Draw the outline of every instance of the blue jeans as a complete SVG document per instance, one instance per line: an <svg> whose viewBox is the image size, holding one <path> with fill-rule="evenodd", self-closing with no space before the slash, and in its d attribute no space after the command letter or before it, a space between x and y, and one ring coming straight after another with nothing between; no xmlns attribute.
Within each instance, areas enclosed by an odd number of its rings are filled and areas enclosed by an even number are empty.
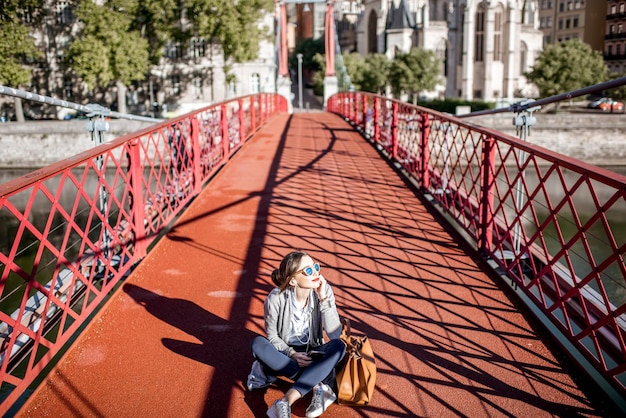
<svg viewBox="0 0 626 418"><path fill-rule="evenodd" d="M335 374L334 369L345 354L345 345L340 339L334 339L318 347L314 347L315 350L324 352L324 355L314 361L308 366L301 368L296 361L284 354L278 351L265 337L258 336L251 342L251 347L253 355L259 362L262 366L266 375L277 376L284 376L296 380L292 388L299 392L304 397L314 386L322 382L333 388ZM293 347L298 351L304 351L305 347Z"/></svg>

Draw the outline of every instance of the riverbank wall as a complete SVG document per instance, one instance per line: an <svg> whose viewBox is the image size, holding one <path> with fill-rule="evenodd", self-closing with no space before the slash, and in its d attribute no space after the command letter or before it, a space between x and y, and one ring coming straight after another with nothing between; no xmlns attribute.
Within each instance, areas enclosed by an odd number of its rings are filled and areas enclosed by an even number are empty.
<svg viewBox="0 0 626 418"><path fill-rule="evenodd" d="M626 114L607 114L581 111L577 113L562 113L556 114L536 113L536 124L527 138L528 142L595 165L626 165ZM72 120L70 121L37 121L21 123L12 122L0 124L0 168L40 168L81 153L95 146L87 129L87 120ZM517 137L516 129L513 123L513 113L500 113L494 115L464 118L464 121L480 126L489 127L508 134ZM136 121L112 120L108 122L111 129L104 135L106 141L149 127L152 123Z"/></svg>

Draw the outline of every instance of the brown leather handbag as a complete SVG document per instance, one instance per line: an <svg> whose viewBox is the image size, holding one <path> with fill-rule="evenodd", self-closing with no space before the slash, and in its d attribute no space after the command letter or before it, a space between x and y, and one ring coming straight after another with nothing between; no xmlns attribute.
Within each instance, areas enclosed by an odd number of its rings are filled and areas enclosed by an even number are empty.
<svg viewBox="0 0 626 418"><path fill-rule="evenodd" d="M347 405L367 405L371 400L374 391L376 378L376 367L374 354L368 337L364 335L359 336L351 335L350 319L342 319L343 329L340 337L346 346L346 352L336 376L338 395L337 403Z"/></svg>

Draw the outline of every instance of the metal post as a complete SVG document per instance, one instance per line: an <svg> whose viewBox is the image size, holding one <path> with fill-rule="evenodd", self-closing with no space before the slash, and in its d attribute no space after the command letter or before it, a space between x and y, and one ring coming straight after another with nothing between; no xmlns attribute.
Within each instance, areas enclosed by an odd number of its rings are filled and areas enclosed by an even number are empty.
<svg viewBox="0 0 626 418"><path fill-rule="evenodd" d="M108 195L105 186L105 171L106 169L103 155L97 155L96 160L98 175L102 178L98 192L99 198L99 206L101 214L103 218L102 225L102 249L104 259L109 259L110 253L110 249L112 238L107 228L108 218L107 220L108 213L107 209L108 205ZM90 133L96 147L104 143L104 132L109 131L109 126L102 114L106 110L97 105L90 105L93 109L99 112L88 113L90 119L87 125L87 129Z"/></svg>
<svg viewBox="0 0 626 418"><path fill-rule="evenodd" d="M516 182L515 189L515 205L517 212L516 216L518 220L515 224L513 232L513 244L515 256L519 256L520 252L522 236L522 220L523 222L522 212L526 197L524 191L523 183L525 179L525 167L528 157L528 153L522 150L518 150L518 157L521 167L521 173ZM513 120L515 126L519 137L522 141L526 142L532 126L536 125L536 119L533 115L534 112L540 109L540 105L532 108L526 109L517 113Z"/></svg>
<svg viewBox="0 0 626 418"><path fill-rule="evenodd" d="M302 78L302 62L303 54L299 53L297 54L298 64L298 76L299 98L299 109L302 110L303 108L303 99Z"/></svg>

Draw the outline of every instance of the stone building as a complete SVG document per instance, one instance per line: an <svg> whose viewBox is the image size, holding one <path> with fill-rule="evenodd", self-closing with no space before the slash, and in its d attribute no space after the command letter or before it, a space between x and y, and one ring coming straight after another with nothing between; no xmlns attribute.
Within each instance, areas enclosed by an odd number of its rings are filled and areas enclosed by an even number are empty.
<svg viewBox="0 0 626 418"><path fill-rule="evenodd" d="M413 46L435 51L442 61L444 80L439 90L439 96L490 101L519 97L531 97L536 94L535 89L526 80L522 73L528 71L542 50L542 33L539 29L538 10L538 0L362 0L362 11L356 26L356 41L355 50L364 56L376 52L386 54L391 60L397 51L408 52Z"/></svg>
<svg viewBox="0 0 626 418"><path fill-rule="evenodd" d="M578 39L591 46L593 50L603 51L604 41L604 31L607 9L606 0L541 0L539 9L540 27L544 36L544 46L572 39Z"/></svg>
<svg viewBox="0 0 626 418"><path fill-rule="evenodd" d="M604 41L604 58L610 73L616 75L622 75L626 74L626 0L609 0L607 5L606 14L606 25Z"/></svg>

